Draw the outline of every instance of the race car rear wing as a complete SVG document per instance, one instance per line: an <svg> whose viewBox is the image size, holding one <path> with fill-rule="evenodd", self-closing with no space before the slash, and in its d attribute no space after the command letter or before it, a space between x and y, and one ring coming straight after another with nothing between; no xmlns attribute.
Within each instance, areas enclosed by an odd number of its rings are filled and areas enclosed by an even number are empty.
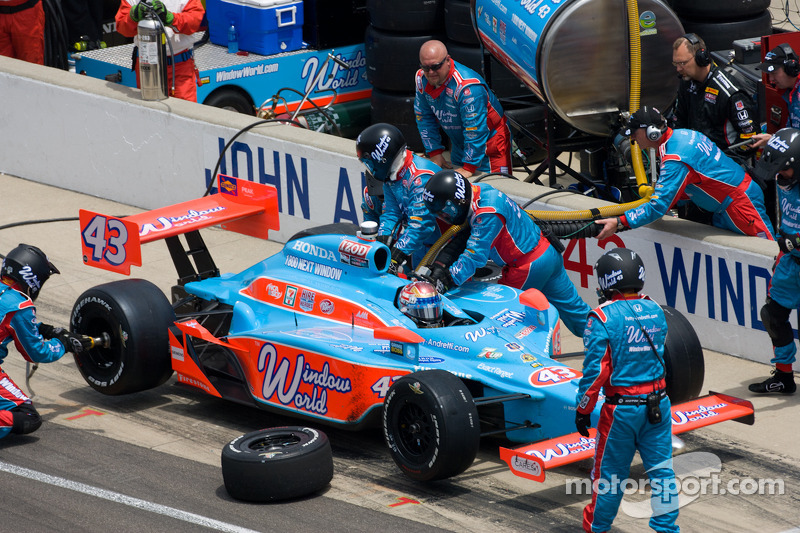
<svg viewBox="0 0 800 533"><path fill-rule="evenodd" d="M530 444L514 449L500 447L500 457L515 475L536 481L544 481L546 470L593 457L595 448L596 428L589 428L589 438L582 436L577 432L551 439ZM728 420L733 420L750 425L754 424L754 407L749 401L712 391L707 395L672 406L672 433L677 434Z"/></svg>
<svg viewBox="0 0 800 533"><path fill-rule="evenodd" d="M224 229L267 240L270 230L279 230L279 212L277 191L274 187L221 175L217 193L177 204L121 218L80 210L79 216L81 232L83 260L85 264L126 275L130 275L130 266L142 266L141 245L152 241L169 238L196 231L202 228L219 225Z"/></svg>

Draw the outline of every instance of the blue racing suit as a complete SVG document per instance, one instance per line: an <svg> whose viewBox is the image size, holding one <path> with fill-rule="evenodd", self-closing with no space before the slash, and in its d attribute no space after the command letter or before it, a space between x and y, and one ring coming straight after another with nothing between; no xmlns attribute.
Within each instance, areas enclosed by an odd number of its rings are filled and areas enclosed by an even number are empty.
<svg viewBox="0 0 800 533"><path fill-rule="evenodd" d="M591 474L593 490L592 501L584 510L583 526L585 531L605 532L609 530L618 510L629 474L631 461L638 450L652 488L650 527L659 532L677 532L678 496L672 464L671 435L671 403L665 392L664 344L667 332L667 322L659 305L643 295L624 296L620 294L591 311L584 334L585 357L577 397L577 411L583 414L592 414L602 388L606 397L598 420L594 462ZM661 423L649 423L644 398L655 391L660 391ZM654 353L651 342L658 353Z"/></svg>
<svg viewBox="0 0 800 533"><path fill-rule="evenodd" d="M33 302L27 296L5 284L0 284L0 315L3 319L0 323L0 365L8 354L8 344L13 340L18 351L28 362L45 363L57 361L65 354L64 346L56 339L46 340L41 336ZM26 403L32 408L31 401L1 368L0 370L0 438L7 436L12 430L14 420L12 410Z"/></svg>
<svg viewBox="0 0 800 533"><path fill-rule="evenodd" d="M380 219L383 209L383 197L370 195L368 192L368 187L365 187L363 191L363 195L361 207L363 215L363 221L373 221L380 224Z"/></svg>
<svg viewBox="0 0 800 533"><path fill-rule="evenodd" d="M661 165L654 192L649 202L626 211L621 219L624 224L632 228L643 226L659 219L680 200L687 198L701 209L713 213L712 225L741 234L761 237L772 240L773 228L766 211L763 192L761 188L740 166L727 156L706 136L693 130L678 129L674 130L668 128L664 135L665 140L659 147Z"/></svg>
<svg viewBox="0 0 800 533"><path fill-rule="evenodd" d="M534 288L539 289L556 308L568 329L578 336L583 332L590 308L579 296L575 287L566 272L561 255L542 234L540 228L527 213L505 194L487 184L472 184L471 214L468 219L470 234L464 251L448 269L455 285L460 285L473 276L477 268L484 266L489 259L503 267L500 283L524 290Z"/></svg>
<svg viewBox="0 0 800 533"><path fill-rule="evenodd" d="M388 180L383 184L384 196L383 212L380 217L378 236L393 234L400 225L405 226L393 245L396 249L412 257L415 266L424 256L428 249L442 235L436 217L429 211L423 200L423 193L428 179L442 168L427 159L416 155L407 150L404 165L397 171L397 180Z"/></svg>
<svg viewBox="0 0 800 533"><path fill-rule="evenodd" d="M416 73L416 93L414 107L418 128L425 151L430 156L441 154L445 148L440 132L440 126L450 140L451 161L454 168L462 167L473 173L477 170L511 173L511 133L500 102L480 75L471 69L451 59L451 66L447 80L436 89L427 81L421 69Z"/></svg>
<svg viewBox="0 0 800 533"><path fill-rule="evenodd" d="M788 253L782 251L778 256L768 290L768 298L786 309L785 318L785 324L781 324L785 333L784 338L779 335L776 336L767 328L773 340L774 356L770 363L791 365L795 361L797 349L791 327L788 318L790 310L800 308L800 249L793 247ZM787 190L778 186L778 202L781 212L779 233L781 237L787 237L795 243L800 243L800 187L796 184ZM790 340L789 344L785 344L786 340Z"/></svg>
<svg viewBox="0 0 800 533"><path fill-rule="evenodd" d="M800 79L799 77L793 88L785 90L782 96L783 100L787 103L788 115L786 123L784 127L800 128Z"/></svg>

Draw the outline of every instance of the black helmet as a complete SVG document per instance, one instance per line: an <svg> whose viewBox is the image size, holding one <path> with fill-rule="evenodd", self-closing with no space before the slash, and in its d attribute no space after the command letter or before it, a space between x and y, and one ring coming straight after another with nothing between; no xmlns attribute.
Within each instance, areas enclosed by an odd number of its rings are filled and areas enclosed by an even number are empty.
<svg viewBox="0 0 800 533"><path fill-rule="evenodd" d="M645 268L641 258L635 251L625 248L614 248L601 256L595 264L595 269L598 280L600 293L607 299L615 292L624 290L638 292L643 288L645 280Z"/></svg>
<svg viewBox="0 0 800 533"><path fill-rule="evenodd" d="M37 247L25 244L20 244L10 251L3 261L2 266L2 276L10 278L19 283L24 292L27 287L27 294L31 299L35 300L45 282L51 275L60 273L56 267L49 261L44 253Z"/></svg>
<svg viewBox="0 0 800 533"><path fill-rule="evenodd" d="M761 158L757 163L755 169L756 175L765 181L769 181L775 178L779 171L790 169L794 170L793 176L789 178L777 176L778 185L787 188L793 186L800 178L800 130L792 128L783 128L774 134L769 140Z"/></svg>
<svg viewBox="0 0 800 533"><path fill-rule="evenodd" d="M472 191L470 182L460 174L453 170L442 170L430 177L425 187L423 199L431 213L450 224L459 225L464 223L468 214L472 196Z"/></svg>
<svg viewBox="0 0 800 533"><path fill-rule="evenodd" d="M368 127L361 132L356 141L357 158L367 167L368 172L378 181L383 182L396 179L396 173L404 162L406 150L406 142L400 130L394 126L384 123L379 123Z"/></svg>

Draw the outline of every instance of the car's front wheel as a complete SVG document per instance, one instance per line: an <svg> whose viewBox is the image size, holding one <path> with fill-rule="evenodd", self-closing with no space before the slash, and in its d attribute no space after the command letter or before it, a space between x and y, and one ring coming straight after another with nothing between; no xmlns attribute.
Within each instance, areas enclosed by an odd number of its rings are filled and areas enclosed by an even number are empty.
<svg viewBox="0 0 800 533"><path fill-rule="evenodd" d="M456 376L443 370L430 370L404 375L392 385L384 403L383 426L385 439L395 462L408 477L418 481L427 481L444 479L460 474L472 464L476 456L480 438L480 427L477 410L471 394L463 382Z"/></svg>
<svg viewBox="0 0 800 533"><path fill-rule="evenodd" d="M120 395L149 389L164 383L172 374L168 335L168 328L175 320L173 309L163 292L151 282L140 279L126 279L96 286L84 292L76 301L72 309L70 325L73 332L94 337L109 336L110 342L107 347L97 347L75 355L75 360L83 377L92 388L108 395Z"/></svg>

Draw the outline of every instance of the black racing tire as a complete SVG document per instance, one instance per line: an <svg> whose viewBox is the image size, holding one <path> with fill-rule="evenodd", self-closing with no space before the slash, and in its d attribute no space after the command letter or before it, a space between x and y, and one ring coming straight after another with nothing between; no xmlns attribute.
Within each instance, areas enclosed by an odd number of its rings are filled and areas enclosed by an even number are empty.
<svg viewBox="0 0 800 533"><path fill-rule="evenodd" d="M723 3L718 0L670 0L671 7L679 17L687 17L697 20L709 22L740 19L760 15L770 7L770 0L727 0ZM705 40L704 35L699 36Z"/></svg>
<svg viewBox="0 0 800 533"><path fill-rule="evenodd" d="M452 41L469 45L479 45L480 41L473 25L470 6L470 2L462 0L445 0L444 7L444 16L445 28L448 39Z"/></svg>
<svg viewBox="0 0 800 533"><path fill-rule="evenodd" d="M443 40L443 35L428 32L415 34L408 34L394 33L369 26L365 33L365 56L367 80L375 88L398 92L415 92L415 75L419 67L419 51L422 44L431 39Z"/></svg>
<svg viewBox="0 0 800 533"><path fill-rule="evenodd" d="M473 462L477 453L480 437L480 427L477 410L471 394L464 383L454 375L446 371L437 369L408 374L395 381L384 402L383 423L384 436L394 461L405 475L416 481L429 481L445 479L463 473Z"/></svg>
<svg viewBox="0 0 800 533"><path fill-rule="evenodd" d="M295 233L289 240L290 241L300 238L316 235L331 234L338 234L356 236L360 226L350 223L332 223L330 224L317 226L308 228Z"/></svg>
<svg viewBox="0 0 800 533"><path fill-rule="evenodd" d="M712 51L723 50L729 50L733 48L733 41L743 39L768 35L772 33L772 24L770 12L766 11L754 17L737 20L709 22L680 17L681 22L686 33L695 33L703 39L708 50Z"/></svg>
<svg viewBox="0 0 800 533"><path fill-rule="evenodd" d="M331 446L327 436L321 431L306 427L288 426L264 429L245 434L231 441L222 449L221 464L225 488L232 497L239 500L255 502L267 502L301 497L318 492L329 484L333 476L333 464Z"/></svg>
<svg viewBox="0 0 800 533"><path fill-rule="evenodd" d="M443 0L402 0L402 4L394 0L367 0L366 5L370 18L370 22L374 27L388 31L418 33L437 30L443 25L444 5ZM418 50L414 57L418 59Z"/></svg>
<svg viewBox="0 0 800 533"><path fill-rule="evenodd" d="M99 285L87 290L76 300L71 313L70 326L73 332L98 338L104 333L109 334L111 342L108 348L98 347L74 355L77 366L83 377L92 388L107 395L122 395L150 389L163 384L172 374L168 329L175 319L173 308L162 291L149 281L138 279L127 279Z"/></svg>
<svg viewBox="0 0 800 533"><path fill-rule="evenodd" d="M371 96L371 117L373 123L388 123L393 125L401 131L409 149L415 152L424 152L424 146L417 125L414 109L415 91L399 93L373 88ZM443 139L447 142L446 136L442 133Z"/></svg>
<svg viewBox="0 0 800 533"><path fill-rule="evenodd" d="M675 309L668 306L662 306L666 319L668 329L664 353L664 361L666 368L666 389L672 403L674 404L697 398L702 391L705 370L703 350L696 332L685 316Z"/></svg>
<svg viewBox="0 0 800 533"><path fill-rule="evenodd" d="M255 116L256 112L255 106L251 100L246 94L239 90L227 88L221 88L210 94L203 102L203 104L229 110L248 115Z"/></svg>

